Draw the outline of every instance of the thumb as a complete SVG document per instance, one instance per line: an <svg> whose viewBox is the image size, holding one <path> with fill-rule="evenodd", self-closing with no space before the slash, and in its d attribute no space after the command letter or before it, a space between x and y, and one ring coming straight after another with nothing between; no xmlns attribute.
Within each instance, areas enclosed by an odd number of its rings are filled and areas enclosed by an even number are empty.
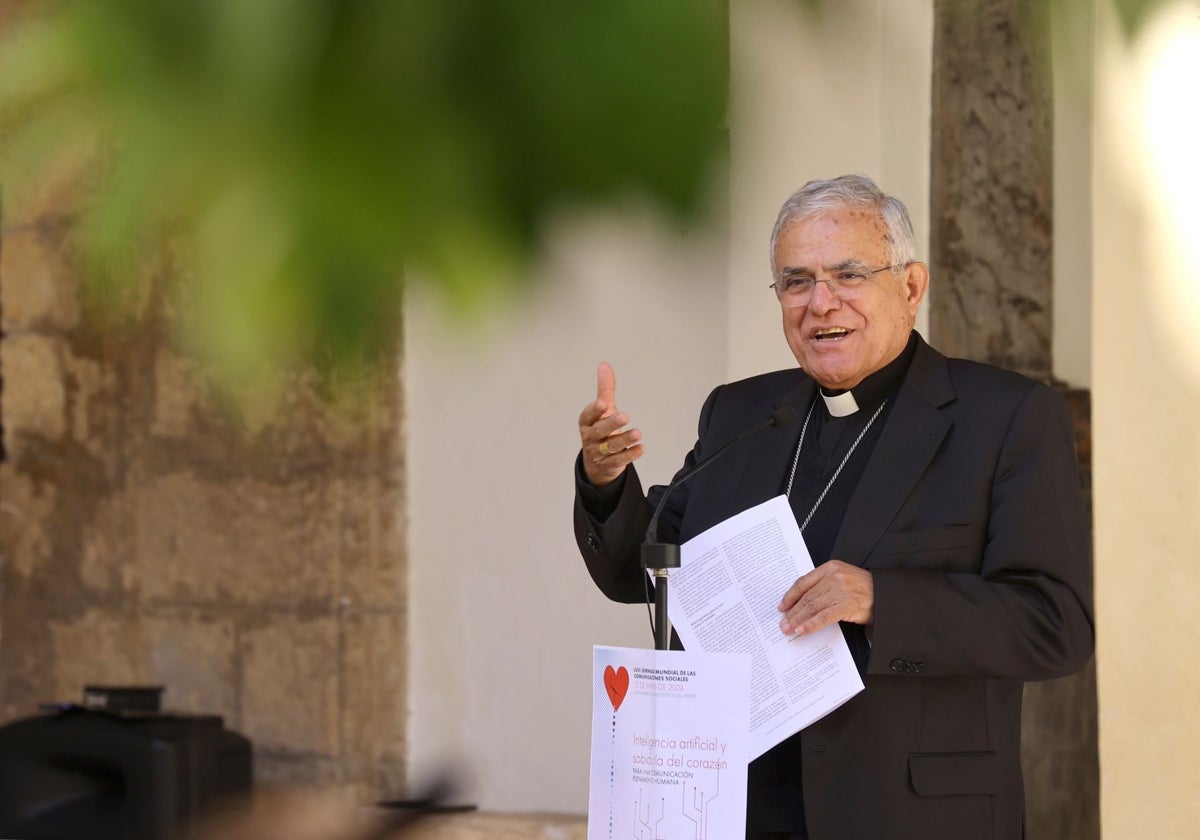
<svg viewBox="0 0 1200 840"><path fill-rule="evenodd" d="M601 362L598 367L597 374L597 399L605 404L605 415L612 413L616 410L615 391L616 383L613 368L607 362Z"/></svg>

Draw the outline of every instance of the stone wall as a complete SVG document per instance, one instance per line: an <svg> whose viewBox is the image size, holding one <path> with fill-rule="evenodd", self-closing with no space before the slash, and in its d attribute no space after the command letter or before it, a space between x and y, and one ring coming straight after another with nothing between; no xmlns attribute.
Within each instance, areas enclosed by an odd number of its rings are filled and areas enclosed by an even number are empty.
<svg viewBox="0 0 1200 840"><path fill-rule="evenodd" d="M0 413L4 447L0 473L0 723L29 715L41 701L79 701L84 684L162 684L169 709L218 714L253 741L259 782L296 782L351 792L357 799L397 793L403 786L406 705L405 648L404 462L401 447L402 410L398 358L383 364L367 397L353 408L329 406L314 375L297 374L261 382L251 403L221 400L198 365L173 347L167 285L151 275L138 302L110 318L92 318L71 257L72 214L68 193L48 191L20 207L6 207L0 235Z"/></svg>

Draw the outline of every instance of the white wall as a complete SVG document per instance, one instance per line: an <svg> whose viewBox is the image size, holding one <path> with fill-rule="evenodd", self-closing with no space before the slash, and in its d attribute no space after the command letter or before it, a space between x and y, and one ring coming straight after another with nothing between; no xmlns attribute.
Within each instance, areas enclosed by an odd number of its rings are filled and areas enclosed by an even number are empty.
<svg viewBox="0 0 1200 840"><path fill-rule="evenodd" d="M410 769L417 780L449 760L467 767L474 779L465 797L486 809L584 812L587 795L592 644L650 645L644 607L609 604L593 587L574 545L570 525L577 413L594 395L594 364L607 359L617 368L619 404L645 433L648 452L640 467L650 482L666 481L693 442L698 408L711 386L731 378L794 364L780 332L765 250L778 205L806 180L851 172L869 173L907 202L921 243L927 242L931 0L845 0L826 3L826 18L805 20L794 0L740 0L732 5L732 218L684 237L637 210L561 222L541 276L546 283L535 295L483 326L445 330L432 303L416 292L407 300L405 360L410 516Z"/></svg>
<svg viewBox="0 0 1200 840"><path fill-rule="evenodd" d="M1200 371L1200 269L1195 246L1200 239L1200 96L1200 16L1193 0L1172 3L1130 45L1120 36L1110 0L1099 0L1097 19L1093 193L1094 255L1093 415L1097 644L1102 829L1105 837L1177 840L1196 837L1200 819L1200 720L1194 712L1200 693L1200 622L1196 619L1200 581Z"/></svg>
<svg viewBox="0 0 1200 840"><path fill-rule="evenodd" d="M562 226L535 295L480 327L448 330L433 302L414 294L407 300L405 348L410 516L410 768L418 780L450 760L473 776L465 797L487 809L583 812L586 806L591 697L590 670L592 644L651 646L645 608L609 603L593 587L571 536L572 465L579 444L575 418L595 394L595 366L602 359L615 365L618 402L645 434L644 473L653 480L666 480L695 438L696 409L724 371L725 325L723 309L726 263L722 236L710 230L685 239L633 210L616 217L579 220Z"/></svg>
<svg viewBox="0 0 1200 840"><path fill-rule="evenodd" d="M744 0L731 4L732 121L731 238L729 298L729 379L795 364L779 330L764 329L763 324L779 322L779 307L770 291L769 237L779 208L789 195L809 180L856 172L872 176L884 190L904 200L914 225L919 257L927 259L929 235L929 179L933 13L931 0L849 0L823 3L821 12L809 12L796 0ZM928 315L922 309L917 328L928 336Z"/></svg>

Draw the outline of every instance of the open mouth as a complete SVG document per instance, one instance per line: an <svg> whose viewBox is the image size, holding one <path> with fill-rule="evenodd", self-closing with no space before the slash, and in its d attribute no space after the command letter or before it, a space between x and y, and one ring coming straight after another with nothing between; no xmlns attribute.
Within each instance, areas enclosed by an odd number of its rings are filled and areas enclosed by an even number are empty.
<svg viewBox="0 0 1200 840"><path fill-rule="evenodd" d="M818 328L813 334L813 339L818 342L833 341L843 338L849 335L851 331L845 328L839 327Z"/></svg>

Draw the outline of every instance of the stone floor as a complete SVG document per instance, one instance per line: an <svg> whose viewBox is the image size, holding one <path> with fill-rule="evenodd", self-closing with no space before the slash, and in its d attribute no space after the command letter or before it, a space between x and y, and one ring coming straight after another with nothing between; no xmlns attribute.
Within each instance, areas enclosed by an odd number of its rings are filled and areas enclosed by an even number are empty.
<svg viewBox="0 0 1200 840"><path fill-rule="evenodd" d="M587 832L586 818L580 816L536 814L509 815L482 813L472 813L427 818L411 830L399 836L409 840L585 840Z"/></svg>
<svg viewBox="0 0 1200 840"><path fill-rule="evenodd" d="M402 815L373 808L356 807L343 796L293 791L259 791L252 801L213 814L195 835L196 840L585 840L587 833L586 816L537 813L513 814L466 812L425 815L402 829L387 830L386 826Z"/></svg>

